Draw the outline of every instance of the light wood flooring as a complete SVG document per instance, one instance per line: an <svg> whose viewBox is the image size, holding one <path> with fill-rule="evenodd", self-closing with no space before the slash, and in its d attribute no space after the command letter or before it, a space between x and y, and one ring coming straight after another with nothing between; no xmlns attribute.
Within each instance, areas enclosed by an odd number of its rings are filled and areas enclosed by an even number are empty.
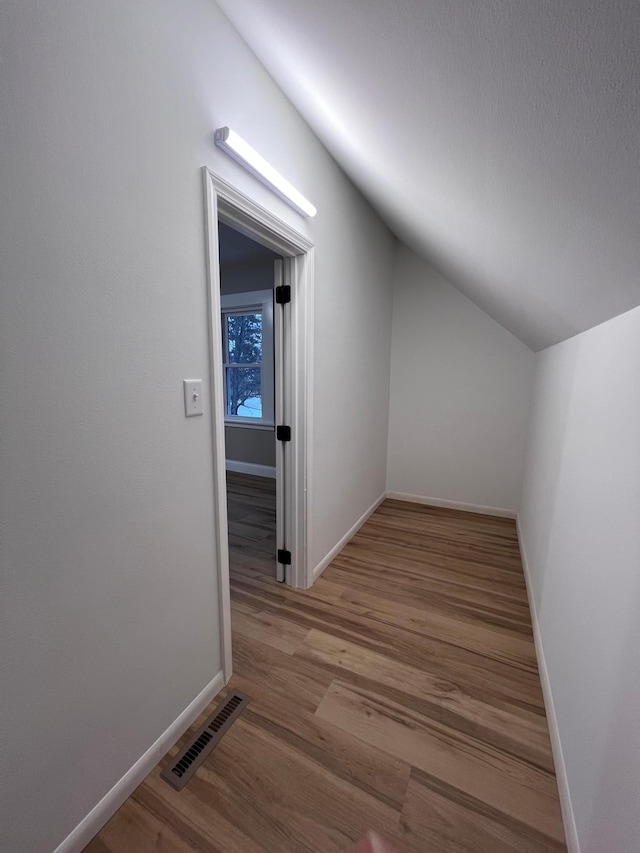
<svg viewBox="0 0 640 853"><path fill-rule="evenodd" d="M164 762L156 768L87 848L88 853L291 852L344 853L370 828L388 837L400 853L523 853L565 850L562 822L514 521L386 500L308 592L280 586L247 558L232 572L234 675L229 686L249 692L254 701L180 794L158 777Z"/></svg>

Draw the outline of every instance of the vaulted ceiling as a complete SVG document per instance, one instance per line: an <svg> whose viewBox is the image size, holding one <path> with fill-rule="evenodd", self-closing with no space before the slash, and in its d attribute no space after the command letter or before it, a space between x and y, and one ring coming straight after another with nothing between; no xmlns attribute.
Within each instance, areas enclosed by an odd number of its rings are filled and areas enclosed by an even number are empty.
<svg viewBox="0 0 640 853"><path fill-rule="evenodd" d="M557 342L640 304L640 2L636 0L241 0L218 0L220 6L329 150L402 241L418 252L479 306L535 350Z"/></svg>

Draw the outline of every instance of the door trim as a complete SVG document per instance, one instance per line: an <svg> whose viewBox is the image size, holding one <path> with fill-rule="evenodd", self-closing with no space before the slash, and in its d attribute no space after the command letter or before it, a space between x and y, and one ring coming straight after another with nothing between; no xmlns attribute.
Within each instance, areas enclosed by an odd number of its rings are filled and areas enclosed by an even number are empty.
<svg viewBox="0 0 640 853"><path fill-rule="evenodd" d="M224 408L222 384L214 379L222 375L222 358L218 222L222 221L283 256L283 277L292 288L285 358L287 365L283 382L287 418L292 428L292 440L284 444L285 508L285 527L293 563L286 567L285 583L297 588L307 588L313 583L308 558L310 551L308 519L310 515L311 439L313 372L314 245L304 236L204 166L202 170L205 198L209 344L209 379L213 461L214 514L223 669L226 683L232 675L228 534L226 498Z"/></svg>
<svg viewBox="0 0 640 853"><path fill-rule="evenodd" d="M285 383L284 334L286 306L275 303L275 296L278 287L282 286L284 281L284 264L280 258L273 262L274 273L273 335L275 385L274 389L275 445L276 512L276 553L287 547L286 534L286 506L284 497L286 489L285 460L286 443L277 439L277 425L287 423L284 404L285 397L284 388ZM286 582L286 566L276 560L276 580Z"/></svg>

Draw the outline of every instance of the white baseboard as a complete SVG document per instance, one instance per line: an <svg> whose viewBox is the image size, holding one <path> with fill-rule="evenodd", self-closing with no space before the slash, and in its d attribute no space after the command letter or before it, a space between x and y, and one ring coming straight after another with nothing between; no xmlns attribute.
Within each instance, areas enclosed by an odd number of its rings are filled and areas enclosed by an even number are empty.
<svg viewBox="0 0 640 853"><path fill-rule="evenodd" d="M517 531L531 616L536 653L549 730L567 846L568 853L580 853L579 841L560 736L551 687L543 646L540 627L526 554L519 519L517 519Z"/></svg>
<svg viewBox="0 0 640 853"><path fill-rule="evenodd" d="M392 491L387 491L387 498L427 505L483 514L516 519L517 514L514 510L442 499Z"/></svg>
<svg viewBox="0 0 640 853"><path fill-rule="evenodd" d="M213 679L166 730L97 804L56 849L53 853L80 853L91 840L144 779L223 687L225 682L222 670Z"/></svg>
<svg viewBox="0 0 640 853"><path fill-rule="evenodd" d="M313 570L312 575L313 582L317 579L331 562L353 537L373 513L387 497L386 493L383 493L347 532L331 550L318 564Z"/></svg>
<svg viewBox="0 0 640 853"><path fill-rule="evenodd" d="M226 459L226 470L262 477L276 479L276 470L275 466L267 466L255 463L250 463L234 460Z"/></svg>

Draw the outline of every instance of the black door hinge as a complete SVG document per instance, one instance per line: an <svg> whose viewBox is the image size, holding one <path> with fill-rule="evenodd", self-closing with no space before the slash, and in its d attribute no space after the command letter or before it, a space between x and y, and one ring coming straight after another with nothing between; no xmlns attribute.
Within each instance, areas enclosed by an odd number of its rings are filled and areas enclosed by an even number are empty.
<svg viewBox="0 0 640 853"><path fill-rule="evenodd" d="M277 562L284 565L291 565L292 560L291 553L289 550L282 549L278 549L277 554Z"/></svg>
<svg viewBox="0 0 640 853"><path fill-rule="evenodd" d="M287 425L281 425L276 427L276 437L278 441L291 441L291 427Z"/></svg>
<svg viewBox="0 0 640 853"><path fill-rule="evenodd" d="M291 302L291 285L280 285L275 288L275 300L277 304L286 304Z"/></svg>

